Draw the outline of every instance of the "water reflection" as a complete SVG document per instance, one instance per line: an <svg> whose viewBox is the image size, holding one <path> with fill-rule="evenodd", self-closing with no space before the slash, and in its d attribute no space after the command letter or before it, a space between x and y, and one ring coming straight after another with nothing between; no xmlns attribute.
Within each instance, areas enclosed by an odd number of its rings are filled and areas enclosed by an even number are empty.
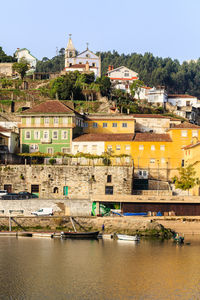
<svg viewBox="0 0 200 300"><path fill-rule="evenodd" d="M51 239L21 238L18 239L6 237L0 238L0 299L122 299L200 299L200 259L199 255L200 245L200 237L194 236L189 236L184 239L192 244L180 246L170 241L163 242L155 240L151 241L147 240L142 240L138 243L131 241L115 241L111 240L87 241Z"/></svg>

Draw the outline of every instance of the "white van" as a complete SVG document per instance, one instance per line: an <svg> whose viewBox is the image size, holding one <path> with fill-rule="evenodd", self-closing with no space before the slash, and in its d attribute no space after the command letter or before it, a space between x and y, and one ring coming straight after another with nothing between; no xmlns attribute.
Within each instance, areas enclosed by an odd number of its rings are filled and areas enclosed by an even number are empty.
<svg viewBox="0 0 200 300"><path fill-rule="evenodd" d="M31 213L32 215L39 216L43 216L48 215L46 216L53 215L53 209L51 208L42 208L38 210Z"/></svg>
<svg viewBox="0 0 200 300"><path fill-rule="evenodd" d="M0 197L3 196L7 195L8 194L7 190L0 190Z"/></svg>

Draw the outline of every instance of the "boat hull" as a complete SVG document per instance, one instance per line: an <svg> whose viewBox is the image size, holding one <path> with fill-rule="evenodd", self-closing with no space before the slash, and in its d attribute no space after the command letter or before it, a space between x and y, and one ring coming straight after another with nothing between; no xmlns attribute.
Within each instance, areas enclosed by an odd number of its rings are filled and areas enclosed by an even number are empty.
<svg viewBox="0 0 200 300"><path fill-rule="evenodd" d="M120 240L131 241L139 241L140 240L139 236L136 235L134 236L127 235L117 234L117 238Z"/></svg>
<svg viewBox="0 0 200 300"><path fill-rule="evenodd" d="M61 237L63 238L70 239L98 239L99 231L95 231L97 232L65 232L61 233Z"/></svg>

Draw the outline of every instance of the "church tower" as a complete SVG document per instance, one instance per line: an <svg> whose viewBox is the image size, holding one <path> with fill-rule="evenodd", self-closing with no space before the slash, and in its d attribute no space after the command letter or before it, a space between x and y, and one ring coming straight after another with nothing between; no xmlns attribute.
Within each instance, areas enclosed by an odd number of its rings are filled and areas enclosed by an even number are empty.
<svg viewBox="0 0 200 300"><path fill-rule="evenodd" d="M74 59L76 56L76 50L74 46L71 38L71 34L69 34L69 38L67 46L65 50L65 67L68 67L74 63Z"/></svg>

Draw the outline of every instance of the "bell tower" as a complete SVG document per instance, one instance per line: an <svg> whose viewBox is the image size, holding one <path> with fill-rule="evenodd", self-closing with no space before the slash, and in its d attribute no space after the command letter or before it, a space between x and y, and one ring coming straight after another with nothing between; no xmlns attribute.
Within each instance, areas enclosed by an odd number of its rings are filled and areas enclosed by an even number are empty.
<svg viewBox="0 0 200 300"><path fill-rule="evenodd" d="M65 50L65 67L71 66L69 65L74 63L73 62L73 61L76 55L76 50L74 46L71 38L72 34L69 34L69 38L67 46Z"/></svg>

